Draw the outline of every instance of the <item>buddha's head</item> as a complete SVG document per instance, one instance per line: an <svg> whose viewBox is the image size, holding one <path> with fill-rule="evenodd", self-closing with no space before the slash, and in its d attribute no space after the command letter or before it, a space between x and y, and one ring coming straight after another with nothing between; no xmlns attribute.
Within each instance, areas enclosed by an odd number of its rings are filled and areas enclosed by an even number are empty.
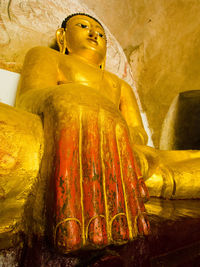
<svg viewBox="0 0 200 267"><path fill-rule="evenodd" d="M80 56L87 61L95 64L100 66L103 62L105 58L106 52L106 38L104 30L101 24L94 18L86 14L81 13L77 13L69 16L63 21L61 28L57 30L56 37L57 35L57 41L60 51L64 54L66 50L68 54Z"/></svg>

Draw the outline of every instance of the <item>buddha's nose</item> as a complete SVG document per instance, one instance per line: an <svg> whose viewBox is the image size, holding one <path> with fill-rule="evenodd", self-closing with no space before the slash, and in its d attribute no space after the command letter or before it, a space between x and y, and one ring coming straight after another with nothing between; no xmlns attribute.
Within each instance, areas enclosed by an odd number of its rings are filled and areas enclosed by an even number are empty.
<svg viewBox="0 0 200 267"><path fill-rule="evenodd" d="M96 41L97 37L97 34L92 28L89 33L89 37L92 38L94 38Z"/></svg>

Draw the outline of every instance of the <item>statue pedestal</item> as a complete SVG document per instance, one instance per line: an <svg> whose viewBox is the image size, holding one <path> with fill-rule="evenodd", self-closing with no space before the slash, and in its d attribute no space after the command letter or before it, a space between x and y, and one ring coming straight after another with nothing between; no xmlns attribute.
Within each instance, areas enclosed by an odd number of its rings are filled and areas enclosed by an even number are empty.
<svg viewBox="0 0 200 267"><path fill-rule="evenodd" d="M188 266L194 266L194 264L200 262L200 208L199 210L200 200L166 200L151 198L147 205L146 204L151 226L151 235L145 238L138 238L138 239L121 246L110 246L100 250L80 251L75 254L65 256L55 253L53 250L49 249L47 244L41 241L35 240L35 245L31 248L24 247L24 251L22 259L22 266L34 266L92 266L97 267L101 266L105 267L118 266Z"/></svg>
<svg viewBox="0 0 200 267"><path fill-rule="evenodd" d="M152 234L148 237L149 249L149 260L152 266L196 266L195 263L200 262L200 231L199 227L200 219L200 211L199 207L200 203L200 200L164 200L160 199L152 198L150 202L147 206L147 209L149 213L149 217L151 225Z"/></svg>

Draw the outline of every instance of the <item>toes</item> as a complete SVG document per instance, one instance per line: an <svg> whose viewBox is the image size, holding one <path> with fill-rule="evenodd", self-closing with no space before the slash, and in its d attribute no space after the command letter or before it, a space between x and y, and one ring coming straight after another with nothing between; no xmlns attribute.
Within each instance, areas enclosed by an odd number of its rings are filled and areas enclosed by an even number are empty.
<svg viewBox="0 0 200 267"><path fill-rule="evenodd" d="M139 234L144 235L142 234L147 235L148 235L150 231L150 226L147 218L145 214L140 214L137 219L137 225L139 233Z"/></svg>
<svg viewBox="0 0 200 267"><path fill-rule="evenodd" d="M90 243L92 244L99 245L103 245L107 244L107 238L106 227L106 223L105 218L98 216L90 222L88 230L88 238Z"/></svg>
<svg viewBox="0 0 200 267"><path fill-rule="evenodd" d="M119 241L117 242L128 240L129 236L128 226L126 217L124 216L126 215L119 215L113 220L112 227L112 239L115 241Z"/></svg>
<svg viewBox="0 0 200 267"><path fill-rule="evenodd" d="M80 248L82 243L81 232L80 226L78 223L78 222L71 220L63 222L59 225L58 226L56 230L55 243L55 244L57 248L60 252L65 253L69 251L75 250Z"/></svg>

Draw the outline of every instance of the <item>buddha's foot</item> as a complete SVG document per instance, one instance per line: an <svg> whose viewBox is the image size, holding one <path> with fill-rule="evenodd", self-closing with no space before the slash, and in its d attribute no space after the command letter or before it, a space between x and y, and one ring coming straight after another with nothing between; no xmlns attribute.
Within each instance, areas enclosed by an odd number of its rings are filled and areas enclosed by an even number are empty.
<svg viewBox="0 0 200 267"><path fill-rule="evenodd" d="M53 211L55 218L52 224L57 223L55 235L55 245L57 249L65 253L82 248L92 247L97 248L112 244L122 244L138 237L149 233L149 226L147 218L145 216L145 208L143 199L148 200L148 192L140 173L133 153L127 128L123 123L117 125L111 116L103 111L99 113L81 110L80 114L73 113L70 118L71 123L60 131L55 160L55 172L51 188L54 188L54 192L55 196L50 205L54 207Z"/></svg>

